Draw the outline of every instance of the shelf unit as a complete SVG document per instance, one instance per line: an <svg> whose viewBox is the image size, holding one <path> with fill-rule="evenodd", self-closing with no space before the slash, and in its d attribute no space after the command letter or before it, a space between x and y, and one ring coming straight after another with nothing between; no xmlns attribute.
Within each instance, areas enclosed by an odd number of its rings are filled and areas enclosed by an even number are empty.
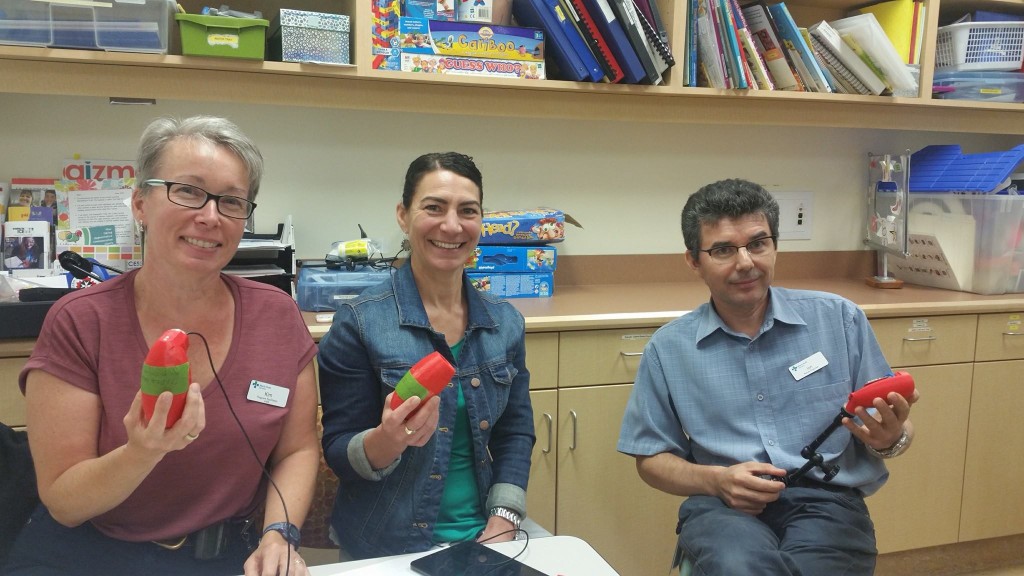
<svg viewBox="0 0 1024 576"><path fill-rule="evenodd" d="M677 67L670 70L663 86L614 85L557 81L524 81L468 77L442 77L373 70L370 65L370 0L236 0L231 7L243 10L259 9L271 16L282 6L352 15L353 65L344 67L162 55L0 46L0 92L212 101L494 117L554 118L669 123L811 126L1023 135L1022 104L932 100L926 87L918 97L905 98L768 91L734 91L684 87ZM1024 0L941 0L928 0L928 22L922 57L922 86L930 86L937 24L978 8L1024 13ZM787 4L800 25L844 16L848 10L870 3L863 0L789 0ZM686 0L661 1L676 52L682 53L685 10L676 9ZM182 2L190 12L198 11L202 0Z"/></svg>

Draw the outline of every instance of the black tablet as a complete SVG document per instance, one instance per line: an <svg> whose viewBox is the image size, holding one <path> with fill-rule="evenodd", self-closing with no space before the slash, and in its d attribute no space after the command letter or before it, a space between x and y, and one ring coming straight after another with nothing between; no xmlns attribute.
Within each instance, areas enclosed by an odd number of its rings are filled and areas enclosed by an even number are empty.
<svg viewBox="0 0 1024 576"><path fill-rule="evenodd" d="M459 543L412 561L410 566L416 573L428 576L548 576L543 573L474 541Z"/></svg>

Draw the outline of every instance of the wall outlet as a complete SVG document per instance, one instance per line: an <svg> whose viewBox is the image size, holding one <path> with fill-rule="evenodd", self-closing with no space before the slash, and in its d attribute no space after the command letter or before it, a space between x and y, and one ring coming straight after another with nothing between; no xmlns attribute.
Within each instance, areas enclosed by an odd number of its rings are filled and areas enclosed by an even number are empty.
<svg viewBox="0 0 1024 576"><path fill-rule="evenodd" d="M813 226L813 194L809 192L772 192L780 207L779 230L780 240L810 240Z"/></svg>

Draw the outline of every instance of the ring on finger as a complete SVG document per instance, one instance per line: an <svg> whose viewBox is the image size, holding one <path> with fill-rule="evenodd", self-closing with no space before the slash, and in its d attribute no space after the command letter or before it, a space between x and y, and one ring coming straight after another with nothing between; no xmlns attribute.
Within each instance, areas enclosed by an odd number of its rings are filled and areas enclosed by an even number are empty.
<svg viewBox="0 0 1024 576"><path fill-rule="evenodd" d="M405 425L404 430L406 435L411 435L416 433L416 430L413 430L406 426Z"/></svg>
<svg viewBox="0 0 1024 576"><path fill-rule="evenodd" d="M190 432L185 435L185 437L189 442L196 440L199 436L198 434L194 434Z"/></svg>

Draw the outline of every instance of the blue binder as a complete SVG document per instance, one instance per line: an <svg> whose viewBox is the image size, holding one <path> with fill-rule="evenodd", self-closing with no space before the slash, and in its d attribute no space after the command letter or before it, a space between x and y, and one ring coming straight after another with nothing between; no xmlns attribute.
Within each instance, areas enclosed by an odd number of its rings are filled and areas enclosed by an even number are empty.
<svg viewBox="0 0 1024 576"><path fill-rule="evenodd" d="M558 19L556 9L558 5L557 0L513 0L512 11L519 25L544 29L546 44L545 49L547 54L553 56L564 79L575 81L590 81L597 82L604 78L604 74L593 55L569 20ZM566 28L571 28L571 35Z"/></svg>
<svg viewBox="0 0 1024 576"><path fill-rule="evenodd" d="M624 73L624 83L637 84L646 79L646 74L642 65L623 28L623 24L617 19L606 0L582 0L587 9L591 13L600 32L602 34L619 63Z"/></svg>

